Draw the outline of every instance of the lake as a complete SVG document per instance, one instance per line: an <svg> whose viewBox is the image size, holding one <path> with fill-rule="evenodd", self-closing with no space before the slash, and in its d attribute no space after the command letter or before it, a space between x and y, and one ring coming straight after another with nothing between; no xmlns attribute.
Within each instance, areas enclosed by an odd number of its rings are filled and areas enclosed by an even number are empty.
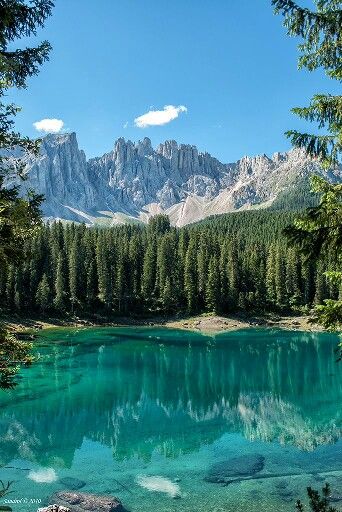
<svg viewBox="0 0 342 512"><path fill-rule="evenodd" d="M13 391L0 393L0 479L15 481L8 499L16 500L13 511L37 511L55 491L81 486L80 491L117 496L130 512L171 511L250 512L293 511L296 498L304 496L307 485L320 489L325 481L329 481L335 494L342 495L342 364L336 364L334 351L338 339L335 335L260 329L249 329L209 336L185 331L155 327L56 329L43 332L38 340L39 360L30 368L23 370L20 385Z"/></svg>

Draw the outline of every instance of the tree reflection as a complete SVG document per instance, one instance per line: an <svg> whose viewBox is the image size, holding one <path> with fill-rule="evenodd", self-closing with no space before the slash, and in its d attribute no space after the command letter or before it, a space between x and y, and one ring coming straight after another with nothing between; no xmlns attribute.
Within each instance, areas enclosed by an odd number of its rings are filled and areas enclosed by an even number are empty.
<svg viewBox="0 0 342 512"><path fill-rule="evenodd" d="M1 464L19 457L45 465L71 465L75 450L81 446L84 438L95 440L111 447L116 460L137 456L149 461L153 451L157 450L169 457L198 450L201 445L211 443L225 432L239 432L251 440L275 441L292 444L304 450L313 450L317 445L335 442L341 434L341 416L335 405L342 400L341 366L334 363L335 337L326 335L257 331L245 331L212 338L174 331L165 331L144 330L132 338L127 330L113 336L110 331L81 333L74 336L71 343L60 342L42 350L42 363L28 370L20 387L1 398L0 428Z"/></svg>

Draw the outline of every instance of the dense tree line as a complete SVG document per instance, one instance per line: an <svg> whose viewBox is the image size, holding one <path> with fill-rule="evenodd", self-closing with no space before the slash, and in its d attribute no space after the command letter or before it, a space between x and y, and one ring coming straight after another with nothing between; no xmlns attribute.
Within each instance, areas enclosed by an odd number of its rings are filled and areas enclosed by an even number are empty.
<svg viewBox="0 0 342 512"><path fill-rule="evenodd" d="M292 220L294 213L252 211L225 215L207 220L192 226L179 229L171 227L167 216L155 216L147 227L129 225L110 228L88 228L83 225L55 223L41 228L23 247L26 256L22 263L1 267L0 284L1 308L23 314L32 313L74 314L100 312L110 314L122 314L158 312L166 313L181 312L196 313L204 311L226 313L242 310L271 310L282 311L321 303L324 298L338 298L338 287L324 278L323 271L328 266L333 269L334 259L309 263L292 247L288 247L282 231Z"/></svg>

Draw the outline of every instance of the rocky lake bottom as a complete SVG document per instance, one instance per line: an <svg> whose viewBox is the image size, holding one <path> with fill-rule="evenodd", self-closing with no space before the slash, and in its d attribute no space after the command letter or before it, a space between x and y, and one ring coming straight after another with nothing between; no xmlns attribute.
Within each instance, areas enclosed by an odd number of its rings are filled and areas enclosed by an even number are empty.
<svg viewBox="0 0 342 512"><path fill-rule="evenodd" d="M261 329L246 329L212 336L161 327L119 328L62 328L43 331L35 348L39 359L32 367L23 371L19 386L14 390L0 393L0 480L13 481L12 492L0 501L18 512L36 512L37 508L50 503L54 493L61 491L73 491L118 497L127 511L138 512L156 510L160 512L208 510L215 512L293 511L297 498L304 498L307 485L320 489L327 480L331 486L333 503L342 505L342 365L335 362L336 336L324 333L311 333Z"/></svg>

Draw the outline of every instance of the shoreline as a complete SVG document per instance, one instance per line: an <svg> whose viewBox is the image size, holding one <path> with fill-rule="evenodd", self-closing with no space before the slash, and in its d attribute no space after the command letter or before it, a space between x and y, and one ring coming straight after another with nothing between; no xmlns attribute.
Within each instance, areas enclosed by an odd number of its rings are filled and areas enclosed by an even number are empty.
<svg viewBox="0 0 342 512"><path fill-rule="evenodd" d="M179 317L155 317L145 318L121 317L110 319L105 317L89 318L69 318L63 319L51 317L23 318L12 316L3 317L0 321L5 324L10 331L15 333L22 332L39 332L40 330L60 328L75 327L79 328L84 327L149 327L162 327L180 329L207 334L215 334L257 327L270 328L276 328L297 331L320 332L324 331L323 327L310 321L310 315L304 315L284 316L275 314L253 315L235 315L223 316L211 314L204 314L200 315Z"/></svg>

